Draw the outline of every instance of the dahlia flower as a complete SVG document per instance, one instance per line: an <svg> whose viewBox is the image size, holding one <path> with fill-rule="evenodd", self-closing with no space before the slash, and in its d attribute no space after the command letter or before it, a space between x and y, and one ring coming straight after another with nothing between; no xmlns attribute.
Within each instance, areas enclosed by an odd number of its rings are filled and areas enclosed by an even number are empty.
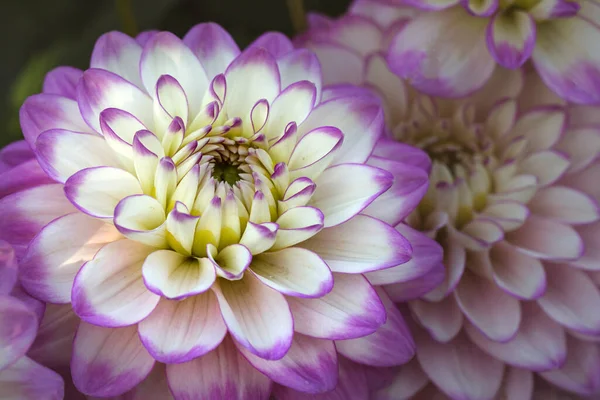
<svg viewBox="0 0 600 400"><path fill-rule="evenodd" d="M44 311L44 305L26 294L18 282L18 267L15 254L11 246L7 242L0 240L0 398L8 400L61 400L63 396L63 381L59 375L37 363L26 355L36 336L40 319ZM0 151L0 198L9 192L10 178L19 165L33 157L33 153L23 146L24 142L17 142Z"/></svg>
<svg viewBox="0 0 600 400"><path fill-rule="evenodd" d="M400 29L396 29L390 44L389 61L390 68L420 91L431 95L449 97L461 97L481 88L499 66L511 69L519 68L530 59L547 86L560 96L571 102L589 104L600 104L600 7L595 0L544 0L522 1L518 0L500 1L496 0L476 1L441 0L380 0L391 5L411 6L424 11ZM365 26L364 34L375 32L374 27Z"/></svg>
<svg viewBox="0 0 600 400"><path fill-rule="evenodd" d="M393 159L408 144L422 148L432 157L429 192L404 222L439 242L444 247L444 264L447 269L434 290L420 288L420 279L386 286L389 296L397 302L407 302L401 308L408 321L417 346L416 359L398 369L391 385L372 394L377 399L421 398L426 399L549 399L553 396L597 396L600 392L600 290L600 258L598 238L600 216L598 184L600 140L598 107L570 105L549 91L534 70L510 70L498 68L486 85L472 96L458 100L436 98L411 90L403 80L391 73L384 54L386 32L406 23L405 9L366 1L356 2L348 15L335 22L318 16L311 19L314 26L299 42L316 51L323 65L325 83L341 83L338 75L332 74L335 62L345 62L357 68L346 70L345 80L370 88L386 102L387 136L376 155ZM367 278L376 286L386 270L366 273ZM368 36L360 28L369 26L379 34Z"/></svg>
<svg viewBox="0 0 600 400"><path fill-rule="evenodd" d="M115 397L129 391L132 397L167 396L167 383L174 398L267 398L273 388L318 394L336 388L339 361L343 383L345 362L377 359L380 364L401 365L414 355L414 344L400 313L382 289L373 287L362 274L382 269L399 270L411 275L413 248L404 233L376 217L383 211L395 218L409 214L427 190L427 174L421 169L370 156L383 130L383 114L377 98L323 87L318 59L308 50L296 50L284 36L269 32L241 53L229 35L216 24L198 24L182 40L167 32L146 32L135 39L114 31L97 40L87 71L62 66L47 74L43 93L30 97L20 109L22 133L37 157L22 173L24 179L41 172L53 181L19 191L0 200L0 237L10 242L22 261L22 280L26 291L49 304L33 354L50 365L63 363L69 357L74 386L88 396ZM62 348L74 337L72 355ZM409 193L403 187L404 180L414 183ZM422 152L406 147L406 156Z"/></svg>

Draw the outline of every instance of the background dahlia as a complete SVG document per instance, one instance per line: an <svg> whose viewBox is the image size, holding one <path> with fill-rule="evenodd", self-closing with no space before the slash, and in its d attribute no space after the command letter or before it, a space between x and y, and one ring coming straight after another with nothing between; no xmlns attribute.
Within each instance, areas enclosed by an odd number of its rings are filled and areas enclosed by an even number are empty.
<svg viewBox="0 0 600 400"><path fill-rule="evenodd" d="M429 190L415 211L404 222L435 239L444 247L446 272L435 290L420 290L420 280L392 285L388 291L393 300L408 302L401 307L405 316L412 316L411 328L417 345L417 359L400 368L392 385L372 395L376 398L391 398L516 399L546 398L564 390L578 396L596 396L600 391L600 350L596 344L600 328L597 239L598 223L597 157L600 146L596 108L568 104L549 91L533 69L513 71L497 68L486 85L469 97L457 100L434 98L415 91L393 73L395 57L387 57L385 50L392 32L412 18L407 9L365 1L356 2L348 15L334 21L313 16L314 27L299 42L318 53L325 71L334 71L333 62L353 64L343 79L370 88L385 101L388 143L378 155L396 160L395 141L425 149L432 159ZM386 271L376 271L366 274L374 285ZM342 84L339 75L325 74L324 82Z"/></svg>
<svg viewBox="0 0 600 400"><path fill-rule="evenodd" d="M597 2L590 0L573 1L567 0L504 1L412 0L408 1L390 0L355 0L350 7L350 15L332 26L338 42L364 56L376 47L388 51L389 68L418 90L429 95L448 97L463 97L481 88L492 76L498 65L505 68L517 69L530 59L546 85L561 97L571 102L583 104L598 104L600 100L600 31L600 7ZM345 76L354 74L356 66L354 61L349 67L340 68L336 80L343 81ZM312 28L327 26L326 19L313 16ZM380 24L362 19L357 14L368 16L378 15ZM323 42L327 42L327 35L311 29L310 35L315 39L321 34ZM328 58L337 58L338 50L329 51ZM342 65L339 59L335 63Z"/></svg>

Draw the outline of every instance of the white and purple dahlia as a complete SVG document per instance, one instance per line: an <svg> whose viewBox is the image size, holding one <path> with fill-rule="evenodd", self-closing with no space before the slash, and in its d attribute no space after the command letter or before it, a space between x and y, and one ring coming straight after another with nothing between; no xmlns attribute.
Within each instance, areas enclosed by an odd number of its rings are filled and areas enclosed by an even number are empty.
<svg viewBox="0 0 600 400"><path fill-rule="evenodd" d="M307 49L296 50L283 35L268 32L241 53L229 35L215 23L195 25L182 40L167 32L147 32L134 39L117 31L103 35L97 42L87 71L62 66L47 74L43 93L30 97L21 108L21 127L35 158L21 165L6 183L11 194L0 200L0 238L12 244L21 263L22 284L29 293L49 304L34 348L37 359L57 368L69 361L75 387L86 395L100 397L127 395L147 399L267 399L273 391L283 398L351 388L366 389L356 377L364 364L388 367L405 363L414 355L414 344L403 319L383 288L375 288L363 274L384 269L390 273L386 285L429 272L416 266L422 246L430 246L441 261L441 249L429 238L399 223L413 210L427 190L428 178L424 166L384 159L374 151L383 131L383 113L378 99L364 93L322 87L319 59ZM407 146L404 150L408 158L428 159L421 151Z"/></svg>

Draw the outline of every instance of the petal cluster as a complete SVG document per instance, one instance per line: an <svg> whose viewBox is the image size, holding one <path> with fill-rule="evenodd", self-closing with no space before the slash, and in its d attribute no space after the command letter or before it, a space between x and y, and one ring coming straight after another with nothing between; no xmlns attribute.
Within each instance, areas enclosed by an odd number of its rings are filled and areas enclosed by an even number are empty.
<svg viewBox="0 0 600 400"><path fill-rule="evenodd" d="M418 12L409 7L358 0L348 14L337 20L313 17L313 27L298 43L315 50L324 66L325 82L343 86L345 82L365 86L385 102L387 133L372 153L385 159L421 164L429 173L431 183L421 203L403 221L414 230L435 240L444 248L443 270L384 286L393 301L406 303L399 308L409 321L417 346L417 359L398 369L391 385L376 390L375 398L463 398L467 399L540 398L563 391L591 397L600 393L599 350L595 343L599 329L596 233L600 216L595 179L599 149L597 107L572 105L553 94L542 71L529 68L510 70L492 67L472 95L455 100L433 96L448 86L442 80L429 80L431 90L395 76L395 60L417 67L421 59L415 54L396 55L394 44L418 42L414 49L431 49L441 71L457 71L442 61L459 41L448 32L473 40L481 39L458 22L451 27L434 18L452 13L477 22L485 19L465 14L461 5L442 11ZM409 144L421 148L431 157L431 164L402 150ZM465 80L472 83L485 68L470 63ZM345 78L333 73L342 63L352 63ZM374 284L387 284L376 277L385 275L385 270L367 274ZM441 40L452 40L445 45L426 35L434 30ZM464 94L471 92L467 85L457 81ZM481 58L462 57L463 65ZM478 51L473 42L464 48ZM410 30L419 24L423 31ZM414 261L419 251L414 245Z"/></svg>
<svg viewBox="0 0 600 400"><path fill-rule="evenodd" d="M0 237L10 242L22 263L22 283L29 293L50 304L43 319L35 357L57 365L69 361L75 388L89 396L114 397L129 391L142 396L145 390L166 393L166 381L174 398L267 398L275 381L280 391L320 393L336 388L339 364L356 362L382 366L401 365L414 355L414 344L400 313L383 290L374 288L369 273L388 272L379 281L396 282L424 273L413 265L420 239L436 250L435 265L440 265L441 248L400 222L413 210L427 190L428 175L424 166L379 157L374 151L383 131L383 114L379 100L366 92L354 93L322 85L320 63L312 52L294 49L290 41L276 33L265 34L242 52L218 24L198 24L182 40L167 32L147 32L134 39L118 32L105 33L96 44L88 71L60 67L47 74L43 93L30 97L20 109L23 136L36 155L24 171L41 176L32 186L17 187L0 202L3 230ZM427 159L425 154L409 147L403 152ZM390 354L388 343L403 344Z"/></svg>

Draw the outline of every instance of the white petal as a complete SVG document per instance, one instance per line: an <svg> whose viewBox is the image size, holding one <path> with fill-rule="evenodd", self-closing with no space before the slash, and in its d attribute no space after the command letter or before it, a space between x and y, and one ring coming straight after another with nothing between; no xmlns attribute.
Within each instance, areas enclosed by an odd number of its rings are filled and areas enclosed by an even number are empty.
<svg viewBox="0 0 600 400"><path fill-rule="evenodd" d="M150 292L143 283L141 265L153 249L129 240L124 239L106 245L96 254L94 258L83 266L75 278L72 294L73 309L84 320L97 325L113 327L131 325L144 319L156 306L160 297Z"/></svg>
<svg viewBox="0 0 600 400"><path fill-rule="evenodd" d="M325 217L325 227L329 227L346 222L364 209L379 196L391 187L394 179L390 173L382 169L365 165L351 164L339 164L324 171L315 181L316 189L309 204L321 210Z"/></svg>
<svg viewBox="0 0 600 400"><path fill-rule="evenodd" d="M155 359L168 364L186 362L198 357L202 356L211 351L219 345L225 336L227 330L221 316L216 298L211 291L206 293L191 297L181 301L163 299L151 314L139 324L139 332L142 343Z"/></svg>
<svg viewBox="0 0 600 400"><path fill-rule="evenodd" d="M169 250L158 250L147 256L144 262L142 270L144 282L151 291L159 295L172 299L178 300L207 291L212 285L216 278L215 266L209 259L205 258L199 259L185 256L176 252Z"/></svg>
<svg viewBox="0 0 600 400"><path fill-rule="evenodd" d="M293 331L293 320L286 299L279 293L260 282L254 275L247 273L241 280L233 281L220 280L213 290L217 296L223 317L232 336L243 346L253 353L264 359L275 360L282 358L287 352L291 346Z"/></svg>
<svg viewBox="0 0 600 400"><path fill-rule="evenodd" d="M255 256L250 267L257 276L263 283L284 294L289 296L308 297L320 297L330 292L333 287L333 277L327 265L316 253L300 248L293 247L278 251L265 253Z"/></svg>

